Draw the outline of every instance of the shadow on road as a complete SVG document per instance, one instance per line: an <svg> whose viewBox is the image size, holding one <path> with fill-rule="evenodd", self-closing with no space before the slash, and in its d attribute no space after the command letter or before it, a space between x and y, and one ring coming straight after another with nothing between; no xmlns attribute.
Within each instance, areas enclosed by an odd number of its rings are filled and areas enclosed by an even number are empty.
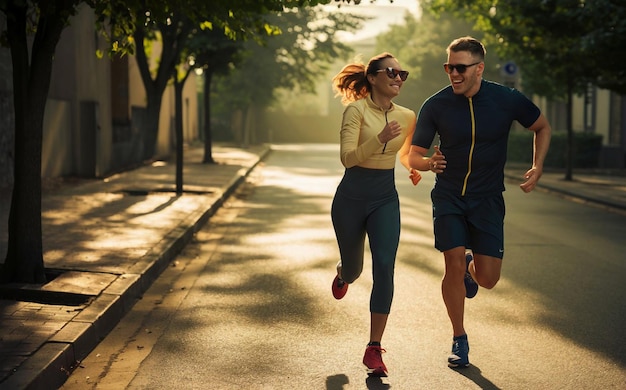
<svg viewBox="0 0 626 390"><path fill-rule="evenodd" d="M342 390L344 387L344 385L349 384L349 378L344 374L338 374L327 377L326 384L326 389L329 390Z"/></svg>
<svg viewBox="0 0 626 390"><path fill-rule="evenodd" d="M473 365L468 366L470 367L462 368L452 368L453 371L455 371L473 381L478 386L484 390L500 390L500 388L488 379L483 376L480 369Z"/></svg>
<svg viewBox="0 0 626 390"><path fill-rule="evenodd" d="M374 376L366 378L366 383L367 389L372 390L383 390L390 389L391 385L387 383L384 383L382 379L379 377L375 377Z"/></svg>

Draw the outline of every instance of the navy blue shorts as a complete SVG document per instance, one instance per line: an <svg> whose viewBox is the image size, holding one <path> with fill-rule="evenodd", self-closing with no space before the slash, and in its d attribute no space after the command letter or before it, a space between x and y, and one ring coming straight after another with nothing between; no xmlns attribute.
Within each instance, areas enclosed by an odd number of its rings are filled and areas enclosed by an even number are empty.
<svg viewBox="0 0 626 390"><path fill-rule="evenodd" d="M435 248L442 252L460 246L471 248L474 253L482 254L502 259L504 252L504 227L505 205L502 193L491 196L470 198L433 191L431 195L433 207L433 218L435 241Z"/></svg>

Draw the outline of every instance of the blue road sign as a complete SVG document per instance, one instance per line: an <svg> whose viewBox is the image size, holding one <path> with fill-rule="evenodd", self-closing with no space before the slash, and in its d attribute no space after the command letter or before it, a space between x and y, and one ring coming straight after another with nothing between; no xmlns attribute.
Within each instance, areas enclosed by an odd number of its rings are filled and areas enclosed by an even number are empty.
<svg viewBox="0 0 626 390"><path fill-rule="evenodd" d="M517 74L518 70L518 69L517 65L513 62L509 61L510 62L505 63L503 67L503 72L504 70L505 75L510 76L514 76Z"/></svg>

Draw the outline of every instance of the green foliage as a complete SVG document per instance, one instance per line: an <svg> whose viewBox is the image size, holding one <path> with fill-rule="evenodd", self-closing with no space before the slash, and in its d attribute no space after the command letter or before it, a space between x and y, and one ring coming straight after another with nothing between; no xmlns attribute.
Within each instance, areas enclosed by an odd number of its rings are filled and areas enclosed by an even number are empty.
<svg viewBox="0 0 626 390"><path fill-rule="evenodd" d="M410 74L400 96L396 99L398 103L417 110L427 98L450 83L443 69L443 65L447 57L445 49L453 38L464 35L473 35L480 39L483 35L472 28L471 24L453 16L447 13L437 15L425 9L419 18L407 13L402 24L391 26L389 30L377 37L377 52L387 51L393 54ZM486 70L486 78L496 77L497 73L495 67L498 61L493 61Z"/></svg>
<svg viewBox="0 0 626 390"><path fill-rule="evenodd" d="M244 46L243 42L230 39L224 32L218 29L203 29L195 32L197 33L189 40L186 53L189 58L193 59L195 68L201 68L206 72L226 74L229 70L229 65L237 61L240 52Z"/></svg>
<svg viewBox="0 0 626 390"><path fill-rule="evenodd" d="M217 0L208 2L203 0L152 0L148 2L141 0L84 0L93 7L98 18L97 22L100 29L110 40L110 54L133 54L136 46L133 36L138 27L151 31L163 30L163 26L178 28L175 22L186 20L196 25L198 29L209 26L223 31L226 35L233 39L248 39L253 34L272 29L262 17L269 12L282 10L286 4L294 4L303 5L320 3L319 1L261 0ZM154 39L154 36L147 35L147 39Z"/></svg>
<svg viewBox="0 0 626 390"><path fill-rule="evenodd" d="M587 2L586 6L589 10L590 28L582 39L582 46L595 61L597 68L597 76L594 82L599 86L626 95L626 69L624 65L626 61L626 19L626 5L623 1L613 0L595 0Z"/></svg>
<svg viewBox="0 0 626 390"><path fill-rule="evenodd" d="M563 98L569 93L583 92L589 83L621 93L626 92L626 80L624 72L624 48L626 44L626 7L618 0L512 0L496 2L489 0L423 0L424 6L437 12L449 10L469 20L486 33L485 39L486 47L495 49L501 57L515 60L522 70L525 89L550 98Z"/></svg>
<svg viewBox="0 0 626 390"><path fill-rule="evenodd" d="M275 99L275 91L280 88L292 90L298 88L306 92L313 92L317 81L321 75L325 75L332 61L339 57L343 57L352 50L334 38L338 30L351 31L359 26L359 19L349 14L325 11L321 8L293 9L271 14L265 16L267 21L280 29L281 33L266 38L264 43L246 42L244 51L241 55L242 60L240 64L234 65L228 77L218 79L214 91L215 112L228 113L238 109L244 109L253 104L259 107L268 107Z"/></svg>

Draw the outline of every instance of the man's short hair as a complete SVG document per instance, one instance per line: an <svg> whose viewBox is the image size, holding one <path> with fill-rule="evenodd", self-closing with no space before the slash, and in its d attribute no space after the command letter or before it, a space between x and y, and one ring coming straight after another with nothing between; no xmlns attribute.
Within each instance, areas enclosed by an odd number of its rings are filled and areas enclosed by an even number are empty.
<svg viewBox="0 0 626 390"><path fill-rule="evenodd" d="M470 36L464 36L456 39L451 42L447 49L448 54L451 52L469 51L473 56L478 58L483 62L486 53L486 49L482 43L476 39Z"/></svg>

